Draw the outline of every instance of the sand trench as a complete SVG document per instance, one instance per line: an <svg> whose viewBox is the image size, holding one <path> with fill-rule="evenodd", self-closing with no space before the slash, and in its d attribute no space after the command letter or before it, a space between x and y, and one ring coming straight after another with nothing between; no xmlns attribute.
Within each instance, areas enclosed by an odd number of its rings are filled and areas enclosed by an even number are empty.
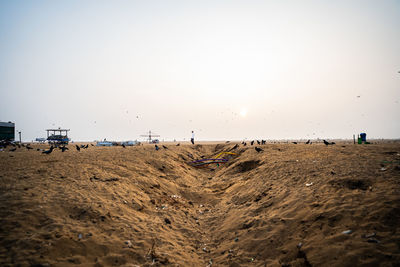
<svg viewBox="0 0 400 267"><path fill-rule="evenodd" d="M80 152L72 150L64 153L57 151L47 156L38 152L21 150L0 153L1 224L0 233L1 254L0 261L2 266L239 266L306 266L395 265L399 260L400 237L398 231L400 219L399 168L399 143L366 146L340 145L329 147L318 145L269 144L262 146L264 151L258 154L253 147L240 147L236 150L239 154L224 165L198 169L186 164L192 157L213 156L232 148L234 144L168 146L168 150L155 151L153 146L100 148L92 147ZM350 234L342 234L347 230L351 230Z"/></svg>

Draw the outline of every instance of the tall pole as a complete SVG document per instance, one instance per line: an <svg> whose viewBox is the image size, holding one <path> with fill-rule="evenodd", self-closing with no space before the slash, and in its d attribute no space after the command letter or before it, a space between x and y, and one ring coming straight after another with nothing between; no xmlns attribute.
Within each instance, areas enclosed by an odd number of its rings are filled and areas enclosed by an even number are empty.
<svg viewBox="0 0 400 267"><path fill-rule="evenodd" d="M21 144L22 143L21 140L21 131L18 131L19 135L19 143Z"/></svg>

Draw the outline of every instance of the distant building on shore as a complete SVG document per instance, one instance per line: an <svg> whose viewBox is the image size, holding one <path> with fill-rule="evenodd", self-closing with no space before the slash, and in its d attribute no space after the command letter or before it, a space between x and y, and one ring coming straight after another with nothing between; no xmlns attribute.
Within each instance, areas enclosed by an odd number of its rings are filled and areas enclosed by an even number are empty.
<svg viewBox="0 0 400 267"><path fill-rule="evenodd" d="M0 122L0 140L4 140L13 141L15 140L15 123L9 122Z"/></svg>

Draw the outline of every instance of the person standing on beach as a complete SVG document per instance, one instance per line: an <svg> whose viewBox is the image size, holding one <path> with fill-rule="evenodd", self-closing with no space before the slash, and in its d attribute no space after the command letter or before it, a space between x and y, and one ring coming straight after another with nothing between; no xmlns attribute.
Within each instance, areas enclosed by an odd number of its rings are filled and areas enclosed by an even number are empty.
<svg viewBox="0 0 400 267"><path fill-rule="evenodd" d="M192 131L191 143L194 145L194 135L195 137L194 131Z"/></svg>

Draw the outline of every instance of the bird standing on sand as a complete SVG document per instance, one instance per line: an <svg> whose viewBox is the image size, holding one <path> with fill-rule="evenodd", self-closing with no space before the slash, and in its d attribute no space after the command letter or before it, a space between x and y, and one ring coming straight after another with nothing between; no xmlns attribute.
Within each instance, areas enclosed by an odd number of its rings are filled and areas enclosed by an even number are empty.
<svg viewBox="0 0 400 267"><path fill-rule="evenodd" d="M79 152L80 151L80 147L77 145L76 144L76 148Z"/></svg>
<svg viewBox="0 0 400 267"><path fill-rule="evenodd" d="M310 144L310 139L305 143L306 144Z"/></svg>
<svg viewBox="0 0 400 267"><path fill-rule="evenodd" d="M52 153L52 152L54 148L55 147L51 146L50 149L42 152L44 154L48 154Z"/></svg>
<svg viewBox="0 0 400 267"><path fill-rule="evenodd" d="M254 143L254 139L253 142L252 140L250 144L253 145Z"/></svg>
<svg viewBox="0 0 400 267"><path fill-rule="evenodd" d="M176 146L180 146L180 143L179 143L177 144L176 145Z"/></svg>
<svg viewBox="0 0 400 267"><path fill-rule="evenodd" d="M64 146L60 146L62 147L58 147L63 151L61 152L65 152L66 150L70 150L66 147Z"/></svg>
<svg viewBox="0 0 400 267"><path fill-rule="evenodd" d="M169 149L164 145L161 146L165 149Z"/></svg>
<svg viewBox="0 0 400 267"><path fill-rule="evenodd" d="M239 145L237 144L230 150L233 150L239 147Z"/></svg>
<svg viewBox="0 0 400 267"><path fill-rule="evenodd" d="M15 146L14 148L12 148L8 151L12 152L16 151L16 150Z"/></svg>
<svg viewBox="0 0 400 267"><path fill-rule="evenodd" d="M160 150L159 149L158 145L155 145L155 146L156 151Z"/></svg>
<svg viewBox="0 0 400 267"><path fill-rule="evenodd" d="M125 148L126 148L125 144L122 144L122 147Z"/></svg>
<svg viewBox="0 0 400 267"><path fill-rule="evenodd" d="M323 140L323 141L326 146L330 145L330 143L325 140Z"/></svg>
<svg viewBox="0 0 400 267"><path fill-rule="evenodd" d="M258 153L263 151L263 149L256 147L255 148L255 149Z"/></svg>

